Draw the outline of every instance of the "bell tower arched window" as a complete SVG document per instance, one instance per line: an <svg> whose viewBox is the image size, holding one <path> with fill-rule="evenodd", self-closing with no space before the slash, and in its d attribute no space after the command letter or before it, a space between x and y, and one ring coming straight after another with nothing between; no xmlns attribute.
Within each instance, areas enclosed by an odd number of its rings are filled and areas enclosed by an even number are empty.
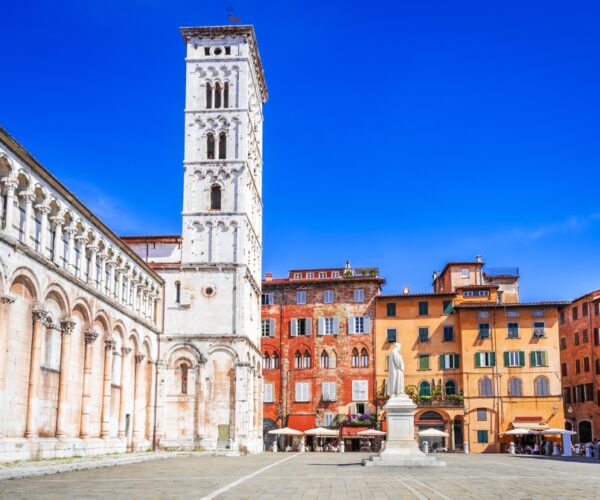
<svg viewBox="0 0 600 500"><path fill-rule="evenodd" d="M180 391L181 389L181 394L188 394L188 377L189 367L186 363L182 363L180 366L181 384Z"/></svg>
<svg viewBox="0 0 600 500"><path fill-rule="evenodd" d="M219 135L219 159L226 159L226 146L227 148L226 140L226 136L225 132L221 132Z"/></svg>
<svg viewBox="0 0 600 500"><path fill-rule="evenodd" d="M212 106L212 86L209 82L206 85L206 108L211 110Z"/></svg>
<svg viewBox="0 0 600 500"><path fill-rule="evenodd" d="M223 98L223 107L225 108L229 108L229 83L227 82L224 83Z"/></svg>
<svg viewBox="0 0 600 500"><path fill-rule="evenodd" d="M211 210L221 210L221 197L222 199L221 192L221 188L217 185L213 185L211 188Z"/></svg>
<svg viewBox="0 0 600 500"><path fill-rule="evenodd" d="M181 299L181 284L178 280L175 284L175 288L176 298L175 302L178 304L180 303Z"/></svg>
<svg viewBox="0 0 600 500"><path fill-rule="evenodd" d="M217 82L215 85L215 107L216 109L221 108L221 87L220 83Z"/></svg>
<svg viewBox="0 0 600 500"><path fill-rule="evenodd" d="M207 133L207 159L211 160L215 159L215 139L213 134L209 133L208 135Z"/></svg>

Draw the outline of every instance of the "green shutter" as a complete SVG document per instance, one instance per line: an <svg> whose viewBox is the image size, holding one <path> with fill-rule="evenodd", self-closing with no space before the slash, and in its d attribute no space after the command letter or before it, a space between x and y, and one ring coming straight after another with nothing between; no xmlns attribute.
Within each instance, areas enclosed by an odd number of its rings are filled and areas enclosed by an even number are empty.
<svg viewBox="0 0 600 500"><path fill-rule="evenodd" d="M542 367L543 366L547 366L547 355L546 351L542 351L541 354ZM598 402L600 403L600 399Z"/></svg>
<svg viewBox="0 0 600 500"><path fill-rule="evenodd" d="M460 358L458 354L454 354L454 361L455 361L454 365L457 370L460 366L459 361L460 363Z"/></svg>
<svg viewBox="0 0 600 500"><path fill-rule="evenodd" d="M504 365L505 367L509 367L510 365L510 356L509 352L504 352Z"/></svg>
<svg viewBox="0 0 600 500"><path fill-rule="evenodd" d="M524 365L525 367L525 353L522 351L520 351L519 354L519 366L523 367Z"/></svg>
<svg viewBox="0 0 600 500"><path fill-rule="evenodd" d="M475 367L479 367L481 366L480 361L479 353L475 353Z"/></svg>
<svg viewBox="0 0 600 500"><path fill-rule="evenodd" d="M444 355L439 355L439 369L443 369L445 368L444 363Z"/></svg>
<svg viewBox="0 0 600 500"><path fill-rule="evenodd" d="M494 367L496 364L496 357L495 352L491 352L490 355L490 366Z"/></svg>

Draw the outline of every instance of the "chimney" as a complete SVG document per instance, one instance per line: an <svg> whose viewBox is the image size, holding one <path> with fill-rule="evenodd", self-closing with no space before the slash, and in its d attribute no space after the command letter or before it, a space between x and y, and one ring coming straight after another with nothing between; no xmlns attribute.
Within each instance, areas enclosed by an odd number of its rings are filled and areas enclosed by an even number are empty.
<svg viewBox="0 0 600 500"><path fill-rule="evenodd" d="M481 263L482 261L482 257L481 255L477 255L476 257L476 261L477 263Z"/></svg>
<svg viewBox="0 0 600 500"><path fill-rule="evenodd" d="M403 288L403 292L401 292L405 295L408 295L410 293L410 289L409 286L405 285Z"/></svg>
<svg viewBox="0 0 600 500"><path fill-rule="evenodd" d="M265 281L272 281L272 277L273 277L272 273L266 273L266 277Z"/></svg>

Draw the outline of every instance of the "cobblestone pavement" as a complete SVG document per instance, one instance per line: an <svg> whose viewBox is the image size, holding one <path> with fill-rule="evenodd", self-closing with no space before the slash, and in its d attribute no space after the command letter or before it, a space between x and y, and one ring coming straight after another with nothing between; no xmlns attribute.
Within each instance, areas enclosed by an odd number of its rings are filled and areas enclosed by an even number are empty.
<svg viewBox="0 0 600 500"><path fill-rule="evenodd" d="M299 454L265 453L257 456L233 457L176 457L149 462L0 482L0 498L160 498L228 498L331 499L386 499L423 499L504 498L508 499L561 498L596 499L600 497L600 463L575 459L567 460L520 456L492 455L445 455L447 467L417 468L362 467L359 462L367 455L351 453L344 454L314 453Z"/></svg>

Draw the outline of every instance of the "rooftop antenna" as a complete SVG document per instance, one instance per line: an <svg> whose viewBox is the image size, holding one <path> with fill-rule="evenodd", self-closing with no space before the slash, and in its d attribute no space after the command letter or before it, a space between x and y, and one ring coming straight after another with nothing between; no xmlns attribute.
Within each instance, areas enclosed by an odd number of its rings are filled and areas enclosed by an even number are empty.
<svg viewBox="0 0 600 500"><path fill-rule="evenodd" d="M232 7L228 7L227 11L228 21L231 23L237 23L241 22L241 18L237 17L233 15L233 9Z"/></svg>

